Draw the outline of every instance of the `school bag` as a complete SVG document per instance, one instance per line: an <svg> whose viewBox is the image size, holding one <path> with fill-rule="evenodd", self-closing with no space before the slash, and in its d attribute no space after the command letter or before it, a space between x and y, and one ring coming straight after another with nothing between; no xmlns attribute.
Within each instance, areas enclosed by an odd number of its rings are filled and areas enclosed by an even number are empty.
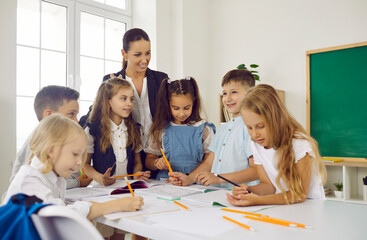
<svg viewBox="0 0 367 240"><path fill-rule="evenodd" d="M0 208L0 238L6 240L6 239L19 240L27 239L32 240L41 240L41 239L32 221L31 216L34 212L36 214L40 209L51 204L42 204L43 201L35 196L29 196L23 193L19 193L14 195L9 199L8 203Z"/></svg>

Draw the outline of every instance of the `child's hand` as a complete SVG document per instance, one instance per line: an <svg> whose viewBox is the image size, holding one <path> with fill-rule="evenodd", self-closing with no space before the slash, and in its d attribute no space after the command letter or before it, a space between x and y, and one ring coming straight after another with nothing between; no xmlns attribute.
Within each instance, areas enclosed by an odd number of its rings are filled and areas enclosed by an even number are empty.
<svg viewBox="0 0 367 240"><path fill-rule="evenodd" d="M119 203L121 207L121 211L130 211L128 212L140 210L141 208L144 204L143 198L138 196L133 196L135 197L130 196L128 197L124 197L119 199L120 201Z"/></svg>
<svg viewBox="0 0 367 240"><path fill-rule="evenodd" d="M147 181L149 178L151 174L151 172L149 171L142 172L140 171L135 173L143 173L143 175L138 176L134 176L133 179L136 180L142 180Z"/></svg>
<svg viewBox="0 0 367 240"><path fill-rule="evenodd" d="M254 193L237 196L229 195L231 194L227 193L227 201L233 205L236 206L248 206L257 205L257 200L259 197L258 195L254 194Z"/></svg>
<svg viewBox="0 0 367 240"><path fill-rule="evenodd" d="M192 184L193 183L187 175L180 172L174 172L172 173L168 173L169 176L168 183L170 183L177 186L187 186Z"/></svg>
<svg viewBox="0 0 367 240"><path fill-rule="evenodd" d="M211 184L215 185L220 184L220 182L219 178L213 175L212 173L208 172L199 172L195 179L196 182L200 182L202 185L207 186Z"/></svg>
<svg viewBox="0 0 367 240"><path fill-rule="evenodd" d="M237 196L235 197L239 196L244 195L249 193L248 186L245 184L241 184L240 187L234 186L232 190L232 191L233 196Z"/></svg>
<svg viewBox="0 0 367 240"><path fill-rule="evenodd" d="M83 175L79 175L81 176L78 176L78 179L80 183L80 187L85 187L89 185L93 180L93 179L87 176L85 178Z"/></svg>
<svg viewBox="0 0 367 240"><path fill-rule="evenodd" d="M154 166L160 170L168 170L169 168L167 164L167 163L163 157L160 158L156 160L155 161Z"/></svg>
<svg viewBox="0 0 367 240"><path fill-rule="evenodd" d="M111 174L112 168L108 168L104 175L101 175L101 177L98 182L103 185L106 186L110 185L114 183L115 183L116 179L115 178L111 178L110 176Z"/></svg>

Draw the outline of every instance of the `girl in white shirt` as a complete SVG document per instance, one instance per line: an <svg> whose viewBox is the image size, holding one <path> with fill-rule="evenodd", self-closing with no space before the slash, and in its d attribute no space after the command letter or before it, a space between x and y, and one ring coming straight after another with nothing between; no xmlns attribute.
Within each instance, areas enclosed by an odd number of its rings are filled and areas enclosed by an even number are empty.
<svg viewBox="0 0 367 240"><path fill-rule="evenodd" d="M242 103L241 108L241 115L247 127L252 139L251 148L253 152L254 160L260 181L260 184L253 186L248 186L244 184L239 187L234 187L232 191L233 195L227 194L228 201L234 205L239 206L278 204L286 204L302 202L308 198L313 199L325 199L323 185L326 178L326 172L325 167L322 163L316 142L288 112L278 96L274 88L265 84L260 84L249 91Z"/></svg>
<svg viewBox="0 0 367 240"><path fill-rule="evenodd" d="M88 139L87 148L88 155L85 167L86 174L102 185L111 185L117 180L110 177L137 173L141 172L143 168L140 156L141 147L140 132L131 114L133 107L134 95L132 86L128 81L118 78L115 78L104 81L99 88L85 131ZM133 177L136 179L147 180L150 175L150 171L145 171L142 175Z"/></svg>
<svg viewBox="0 0 367 240"><path fill-rule="evenodd" d="M12 195L19 193L24 193L28 195L35 195L46 203L50 203L60 205L65 205L64 199L66 188L66 180L73 172L77 170L84 164L86 157L86 135L81 127L75 122L57 113L49 116L41 121L31 135L30 144L31 154L29 165L23 165L18 172L10 185L3 201L3 205L10 199ZM68 207L73 208L81 214L89 219L93 219L109 213L120 211L135 211L140 209L143 204L143 199L140 197L130 197L132 196L101 203L84 202L78 201Z"/></svg>

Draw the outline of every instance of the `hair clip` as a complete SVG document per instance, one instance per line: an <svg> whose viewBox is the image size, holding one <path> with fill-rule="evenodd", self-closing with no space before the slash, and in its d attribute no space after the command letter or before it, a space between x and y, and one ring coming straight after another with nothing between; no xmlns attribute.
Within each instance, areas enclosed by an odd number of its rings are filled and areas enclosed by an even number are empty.
<svg viewBox="0 0 367 240"><path fill-rule="evenodd" d="M187 80L191 80L191 77L187 76L189 77L184 78Z"/></svg>

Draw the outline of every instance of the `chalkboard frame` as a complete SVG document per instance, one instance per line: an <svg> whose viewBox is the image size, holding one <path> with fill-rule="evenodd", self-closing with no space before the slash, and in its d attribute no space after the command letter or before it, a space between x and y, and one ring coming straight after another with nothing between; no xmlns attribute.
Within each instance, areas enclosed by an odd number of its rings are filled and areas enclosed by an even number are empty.
<svg viewBox="0 0 367 240"><path fill-rule="evenodd" d="M332 47L320 49L312 50L306 52L306 102L307 110L306 108L307 118L307 131L310 135L311 133L311 94L312 96L311 89L311 56L314 54L328 52L341 50L346 49L362 47L366 47L367 46L367 42L360 42L362 43L357 43L351 44ZM366 158L338 156L322 156L325 157L332 157L343 158L344 160L355 161L366 161Z"/></svg>

